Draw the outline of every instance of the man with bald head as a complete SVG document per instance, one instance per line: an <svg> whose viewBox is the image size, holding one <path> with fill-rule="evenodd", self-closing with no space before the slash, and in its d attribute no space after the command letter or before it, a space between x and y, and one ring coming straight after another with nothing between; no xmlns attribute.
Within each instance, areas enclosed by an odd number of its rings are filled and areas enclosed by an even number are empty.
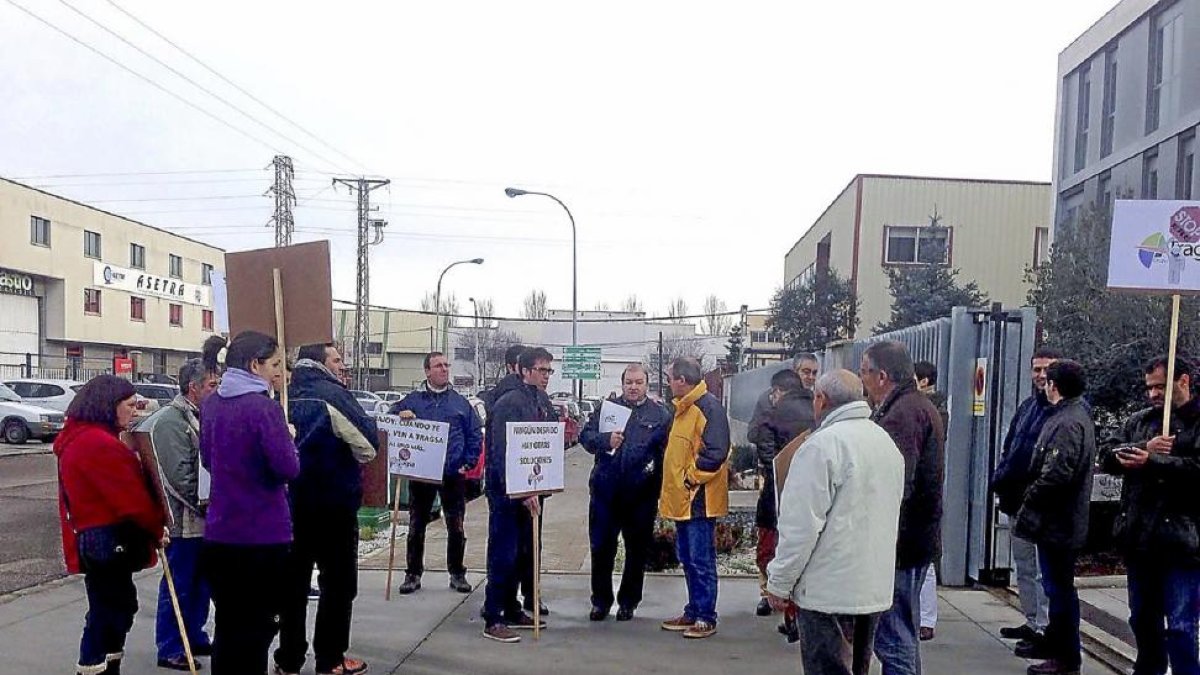
<svg viewBox="0 0 1200 675"><path fill-rule="evenodd" d="M795 454L787 475L778 477L784 484L778 507L778 543L775 557L768 566L767 599L776 610L783 611L790 600L797 606L803 670L808 675L867 675L870 664L875 632L881 613L893 606L894 557L905 478L904 458L888 433L871 419L871 409L863 399L863 382L847 370L833 370L816 381L812 406L820 424Z"/></svg>

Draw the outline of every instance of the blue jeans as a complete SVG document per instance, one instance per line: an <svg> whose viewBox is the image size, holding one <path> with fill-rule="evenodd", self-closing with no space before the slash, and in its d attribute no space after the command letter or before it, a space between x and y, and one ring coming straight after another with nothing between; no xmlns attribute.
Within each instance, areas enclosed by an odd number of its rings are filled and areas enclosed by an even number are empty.
<svg viewBox="0 0 1200 675"><path fill-rule="evenodd" d="M919 642L920 591L927 574L928 564L916 567L896 569L892 607L883 613L876 631L874 644L876 657L881 661L883 675L921 675Z"/></svg>
<svg viewBox="0 0 1200 675"><path fill-rule="evenodd" d="M489 496L489 534L487 544L487 582L485 590L484 619L489 626L503 623L521 612L521 606L517 599L517 594L521 571L518 562L519 539L523 530L521 520L526 509L521 500L510 499L506 496Z"/></svg>
<svg viewBox="0 0 1200 675"><path fill-rule="evenodd" d="M1048 652L1052 658L1067 666L1079 667L1081 663L1080 614L1079 600L1074 581L1074 569L1077 552L1071 549L1038 543L1039 566L1041 570L1043 587L1049 604L1049 620L1044 635L1044 641Z"/></svg>
<svg viewBox="0 0 1200 675"><path fill-rule="evenodd" d="M209 636L205 632L205 626L208 620L211 597L207 582L200 573L199 564L200 552L203 546L203 538L180 538L171 540L166 549L166 553L191 649L210 646ZM158 660L184 658L185 652L165 576L160 583L156 621L156 639Z"/></svg>
<svg viewBox="0 0 1200 675"><path fill-rule="evenodd" d="M688 602L683 611L683 616L696 621L703 621L715 626L718 618L716 608L718 592L718 579L716 565L715 530L715 518L692 518L691 520L675 522L677 555L683 568L688 595Z"/></svg>
<svg viewBox="0 0 1200 675"><path fill-rule="evenodd" d="M1199 639L1197 623L1200 618L1200 568L1171 564L1171 560L1165 556L1135 556L1127 560L1130 621L1137 643L1137 654L1134 675L1164 675L1169 662L1174 675L1200 675L1197 644Z"/></svg>

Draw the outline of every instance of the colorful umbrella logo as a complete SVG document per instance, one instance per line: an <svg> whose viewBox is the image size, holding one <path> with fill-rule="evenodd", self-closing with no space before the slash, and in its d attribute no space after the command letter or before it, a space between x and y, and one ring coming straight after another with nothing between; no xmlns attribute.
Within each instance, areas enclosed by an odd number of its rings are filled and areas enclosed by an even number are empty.
<svg viewBox="0 0 1200 675"><path fill-rule="evenodd" d="M1138 247L1137 252L1139 260L1144 267L1148 269L1151 267L1155 259L1164 256L1168 253L1168 248L1166 238L1160 233L1155 233L1146 238Z"/></svg>

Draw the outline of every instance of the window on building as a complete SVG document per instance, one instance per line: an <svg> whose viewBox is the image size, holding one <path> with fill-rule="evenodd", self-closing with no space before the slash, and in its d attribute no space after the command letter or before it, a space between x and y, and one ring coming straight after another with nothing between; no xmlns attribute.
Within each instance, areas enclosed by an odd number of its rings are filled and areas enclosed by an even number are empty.
<svg viewBox="0 0 1200 675"><path fill-rule="evenodd" d="M366 344L366 354L378 356L384 354L384 346L382 341L373 342L369 341Z"/></svg>
<svg viewBox="0 0 1200 675"><path fill-rule="evenodd" d="M1158 155L1157 148L1154 148L1143 154L1141 194L1141 199L1158 199L1159 186L1158 183Z"/></svg>
<svg viewBox="0 0 1200 675"><path fill-rule="evenodd" d="M1076 104L1076 119L1074 153L1074 168L1076 172L1080 171L1086 166L1088 135L1090 124L1090 92L1091 86L1090 67L1085 65L1078 73L1078 92Z"/></svg>
<svg viewBox="0 0 1200 675"><path fill-rule="evenodd" d="M31 216L31 243L35 245L50 247L51 243L51 231L50 220L36 216Z"/></svg>
<svg viewBox="0 0 1200 675"><path fill-rule="evenodd" d="M1193 129L1180 137L1178 157L1176 171L1176 184L1175 199L1190 200L1193 196L1196 134L1197 130Z"/></svg>
<svg viewBox="0 0 1200 675"><path fill-rule="evenodd" d="M169 276L178 279L182 279L183 273L183 261L181 257L170 253L169 258Z"/></svg>
<svg viewBox="0 0 1200 675"><path fill-rule="evenodd" d="M456 347L454 350L454 356L455 360L464 361L474 361L474 349L467 347Z"/></svg>
<svg viewBox="0 0 1200 675"><path fill-rule="evenodd" d="M201 310L202 318L202 330L210 332L214 330L214 314L212 310Z"/></svg>
<svg viewBox="0 0 1200 675"><path fill-rule="evenodd" d="M1037 227L1035 230L1035 237L1033 259L1033 266L1037 267L1049 261L1050 247L1050 229L1047 227Z"/></svg>
<svg viewBox="0 0 1200 675"><path fill-rule="evenodd" d="M1181 73L1184 52L1183 41L1183 2L1176 2L1153 18L1150 37L1148 67L1148 87L1146 129L1147 134L1157 130L1163 124L1174 120L1178 114L1181 85Z"/></svg>
<svg viewBox="0 0 1200 675"><path fill-rule="evenodd" d="M1113 199L1112 188L1112 179L1111 170L1107 170L1099 174L1097 188L1097 200L1096 205L1106 209L1111 208Z"/></svg>
<svg viewBox="0 0 1200 675"><path fill-rule="evenodd" d="M131 297L130 302L130 318L134 321L145 321L145 299L140 297Z"/></svg>
<svg viewBox="0 0 1200 675"><path fill-rule="evenodd" d="M204 285L212 285L212 273L214 269L212 264L202 263L201 268L201 283Z"/></svg>
<svg viewBox="0 0 1200 675"><path fill-rule="evenodd" d="M945 264L949 262L949 228L943 227L885 226L885 251L884 260L886 264Z"/></svg>
<svg viewBox="0 0 1200 675"><path fill-rule="evenodd" d="M1117 71L1118 66L1117 57L1117 49L1115 45L1105 51L1104 62L1104 81L1102 95L1102 119L1100 157L1107 157L1113 150L1115 127Z"/></svg>
<svg viewBox="0 0 1200 675"><path fill-rule="evenodd" d="M130 268L145 270L145 250L144 246L137 244L130 244Z"/></svg>
<svg viewBox="0 0 1200 675"><path fill-rule="evenodd" d="M1070 175L1069 169L1071 168L1068 151L1071 138L1068 134L1069 129L1070 111L1074 110L1074 99L1076 95L1076 91L1071 85L1070 75L1064 77L1061 85L1062 99L1061 115L1058 121L1059 127L1058 135L1059 139L1058 157L1059 161L1059 175L1064 176Z"/></svg>
<svg viewBox="0 0 1200 675"><path fill-rule="evenodd" d="M830 270L831 247L831 240L832 232L825 235L817 244L816 257L816 271L822 273L826 273Z"/></svg>
<svg viewBox="0 0 1200 675"><path fill-rule="evenodd" d="M176 327L181 327L183 324L183 309L181 304L169 304L169 325Z"/></svg>
<svg viewBox="0 0 1200 675"><path fill-rule="evenodd" d="M86 314L101 315L101 291L98 289L90 289L84 289L84 311Z"/></svg>
<svg viewBox="0 0 1200 675"><path fill-rule="evenodd" d="M95 232L84 230L84 255L90 258L99 259L102 257L101 244L101 235Z"/></svg>
<svg viewBox="0 0 1200 675"><path fill-rule="evenodd" d="M1080 184L1062 193L1060 197L1060 208L1058 212L1060 217L1058 224L1073 224L1077 219L1081 213L1084 202L1084 186Z"/></svg>

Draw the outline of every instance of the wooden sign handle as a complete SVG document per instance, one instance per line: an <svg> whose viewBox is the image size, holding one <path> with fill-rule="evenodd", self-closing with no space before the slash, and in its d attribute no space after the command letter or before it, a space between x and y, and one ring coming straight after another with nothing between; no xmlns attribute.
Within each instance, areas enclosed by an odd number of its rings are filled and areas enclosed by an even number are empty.
<svg viewBox="0 0 1200 675"><path fill-rule="evenodd" d="M534 641L540 640L540 608L541 604L540 597L540 544L539 527L540 513L532 512L532 554L533 574L532 578L533 586L533 603Z"/></svg>
<svg viewBox="0 0 1200 675"><path fill-rule="evenodd" d="M285 332L282 277L280 268L272 269L273 282L274 309L276 328L276 335L280 350L284 358L284 381L280 393L280 400L285 417L285 421L290 423L288 399L288 378L286 370L287 352Z"/></svg>
<svg viewBox="0 0 1200 675"><path fill-rule="evenodd" d="M402 483L400 478L397 475L394 479L396 484L395 486L393 506L391 518L391 534L389 542L389 553L385 589L385 601L390 601L395 556L397 523L399 518L401 487Z"/></svg>
<svg viewBox="0 0 1200 675"><path fill-rule="evenodd" d="M1172 310L1169 339L1169 344L1165 390L1162 433L1163 436L1170 436L1173 390L1175 378L1175 364L1176 358L1181 298L1180 294L1173 294L1172 299Z"/></svg>

